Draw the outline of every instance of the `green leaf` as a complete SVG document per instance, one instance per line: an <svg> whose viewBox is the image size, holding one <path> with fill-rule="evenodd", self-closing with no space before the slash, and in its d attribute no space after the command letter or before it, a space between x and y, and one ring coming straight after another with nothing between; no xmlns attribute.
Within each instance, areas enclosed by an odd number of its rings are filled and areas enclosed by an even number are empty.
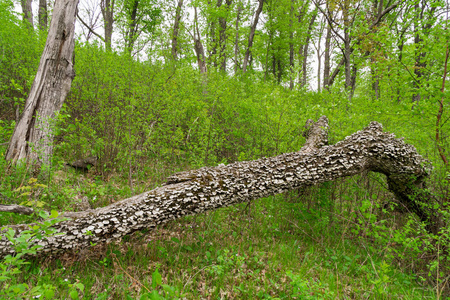
<svg viewBox="0 0 450 300"><path fill-rule="evenodd" d="M44 295L46 299L54 299L54 295L55 295L54 289L50 288L50 289L45 290Z"/></svg>
<svg viewBox="0 0 450 300"><path fill-rule="evenodd" d="M51 214L50 217L53 218L57 218L59 214L56 210L51 210Z"/></svg>
<svg viewBox="0 0 450 300"><path fill-rule="evenodd" d="M152 276L152 285L153 289L156 289L159 284L160 286L162 282L162 278L157 268L153 273Z"/></svg>
<svg viewBox="0 0 450 300"><path fill-rule="evenodd" d="M77 291L73 289L73 290L70 291L69 294L71 298L71 299L75 300L79 299L78 293Z"/></svg>

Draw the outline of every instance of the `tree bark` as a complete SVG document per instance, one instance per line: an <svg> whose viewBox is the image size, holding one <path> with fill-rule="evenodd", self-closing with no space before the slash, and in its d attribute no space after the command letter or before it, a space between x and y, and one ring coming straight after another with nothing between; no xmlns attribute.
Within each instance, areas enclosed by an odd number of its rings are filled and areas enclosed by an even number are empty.
<svg viewBox="0 0 450 300"><path fill-rule="evenodd" d="M382 126L375 121L363 130L353 134L335 145L327 146L328 119L323 117L307 128L307 141L301 151L284 154L274 157L236 163L177 173L169 177L166 184L153 190L112 204L106 207L79 212L66 213L61 216L69 219L53 225L59 235L37 242L42 246L41 253L50 253L86 247L93 243L109 242L132 232L146 228L153 229L158 225L188 215L197 214L211 210L329 181L370 171L386 174L389 188L410 211L416 213L422 221L427 223L428 229L435 233L439 228L435 218L436 212L432 209L435 199L428 193L424 181L428 174L425 162L413 146L405 144L402 139L396 139L394 135L382 131ZM0 257L13 252L10 242L3 235L0 241ZM19 233L33 224L7 226Z"/></svg>
<svg viewBox="0 0 450 300"><path fill-rule="evenodd" d="M207 73L206 58L203 45L201 41L201 38L198 26L198 24L197 7L194 7L194 35L192 36L194 40L194 50L196 53L198 65L201 74L203 74Z"/></svg>
<svg viewBox="0 0 450 300"><path fill-rule="evenodd" d="M32 29L33 27L33 19L32 4L32 0L22 0L20 1L21 5L23 14L23 20L28 22L30 25Z"/></svg>
<svg viewBox="0 0 450 300"><path fill-rule="evenodd" d="M222 71L226 71L227 60L226 51L226 44L228 36L227 31L227 17L225 17L221 16L220 18L219 16L219 54L220 68ZM229 10L232 3L232 0L226 0L225 3L227 14L228 17Z"/></svg>
<svg viewBox="0 0 450 300"><path fill-rule="evenodd" d="M114 16L114 12L115 0L103 0L100 2L100 6L104 22L104 39L105 47L106 49L111 50L112 46L112 36L113 32Z"/></svg>
<svg viewBox="0 0 450 300"><path fill-rule="evenodd" d="M314 12L312 16L309 24L307 33L305 43L301 49L300 50L300 54L303 59L302 66L302 73L300 85L302 87L306 86L307 82L307 63L309 48L309 44L311 37L311 35L315 20L317 16L317 12Z"/></svg>
<svg viewBox="0 0 450 300"><path fill-rule="evenodd" d="M235 51L234 71L236 75L238 69L240 68L239 59L239 55L240 51L239 48L239 29L240 15L242 11L242 4L243 3L239 2L237 8L237 13L235 27L236 32L235 39Z"/></svg>
<svg viewBox="0 0 450 300"><path fill-rule="evenodd" d="M47 0L39 0L39 9L38 13L39 25L40 30L45 31L47 30L48 20L48 19Z"/></svg>
<svg viewBox="0 0 450 300"><path fill-rule="evenodd" d="M331 36L332 30L331 32L331 27L327 22L327 31L325 41L325 45L324 64L323 87L328 90L329 85L329 81L331 66Z"/></svg>
<svg viewBox="0 0 450 300"><path fill-rule="evenodd" d="M183 0L178 0L178 4L177 5L175 19L173 28L172 41L172 58L175 60L179 59L178 58L178 42L179 26L181 18L181 13L183 4Z"/></svg>
<svg viewBox="0 0 450 300"><path fill-rule="evenodd" d="M245 73L247 69L247 65L248 65L251 53L251 49L253 44L253 41L259 19L259 17L261 13L263 8L264 0L258 0L259 4L257 10L256 9L254 21L250 29L249 37L248 40L248 44L244 58L243 65L243 72Z"/></svg>
<svg viewBox="0 0 450 300"><path fill-rule="evenodd" d="M52 124L55 117L61 108L68 92L75 74L73 67L74 33L74 26L78 0L57 0L54 7L52 19L46 43L36 75L19 122L17 123L6 153L6 159L15 162L22 159L27 159L39 168L43 163L49 165L53 149L53 141Z"/></svg>
<svg viewBox="0 0 450 300"><path fill-rule="evenodd" d="M289 25L289 71L290 75L289 82L289 87L291 91L294 87L294 32L293 28L294 8L294 0L291 0L290 14Z"/></svg>
<svg viewBox="0 0 450 300"><path fill-rule="evenodd" d="M126 45L125 46L127 50L130 54L131 56L134 46L134 45L137 39L138 21L138 9L140 4L140 0L133 0L131 3L131 10L129 11L128 20L129 24L125 35L125 41Z"/></svg>

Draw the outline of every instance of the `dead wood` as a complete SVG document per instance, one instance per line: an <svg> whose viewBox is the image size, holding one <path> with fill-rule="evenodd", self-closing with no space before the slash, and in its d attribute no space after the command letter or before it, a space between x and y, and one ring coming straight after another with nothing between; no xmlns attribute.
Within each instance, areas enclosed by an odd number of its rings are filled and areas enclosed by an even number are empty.
<svg viewBox="0 0 450 300"><path fill-rule="evenodd" d="M98 157L96 156L93 156L89 157L77 160L71 163L67 163L64 165L77 169L86 171L90 169L91 167L96 166L98 161Z"/></svg>
<svg viewBox="0 0 450 300"><path fill-rule="evenodd" d="M86 247L93 243L106 243L137 230L154 228L161 224L187 215L198 214L203 212L276 194L369 171L380 172L387 176L389 188L409 211L416 213L422 221L426 223L430 232L437 232L438 228L432 206L435 200L427 191L424 180L428 175L427 164L413 146L404 143L403 139L396 139L394 135L383 131L380 123L372 122L366 128L351 135L335 145L326 145L327 141L328 120L324 116L317 122L309 125L306 131L307 141L304 148L300 151L252 161L246 161L178 173L169 177L166 184L153 190L112 204L106 207L79 212L70 212L62 215L69 219L53 226L61 234L38 242L42 246L41 251L49 253ZM3 236L0 242L0 256L13 252L10 242ZM14 228L18 234L30 225L15 225L8 228Z"/></svg>
<svg viewBox="0 0 450 300"><path fill-rule="evenodd" d="M27 215L31 215L34 211L32 208L24 206L12 204L10 205L0 204L0 211L3 212L9 212Z"/></svg>

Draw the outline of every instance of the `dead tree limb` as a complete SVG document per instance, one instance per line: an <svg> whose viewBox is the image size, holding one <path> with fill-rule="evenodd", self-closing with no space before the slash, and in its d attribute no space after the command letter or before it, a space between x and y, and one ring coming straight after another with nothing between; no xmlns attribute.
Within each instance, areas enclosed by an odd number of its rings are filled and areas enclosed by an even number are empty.
<svg viewBox="0 0 450 300"><path fill-rule="evenodd" d="M166 184L153 190L112 204L106 207L80 212L65 213L63 217L70 218L53 226L61 235L39 241L42 246L41 251L49 253L85 247L93 243L102 243L112 241L132 232L146 228L151 229L170 220L264 197L332 180L342 177L355 175L367 171L381 172L387 176L389 187L403 204L411 211L417 214L422 221L426 223L430 231L437 232L438 228L433 218L434 212L431 208L434 200L427 191L423 181L428 175L425 161L411 145L405 144L402 139L396 139L394 135L382 131L382 127L379 123L373 122L363 130L355 133L334 145L326 146L328 123L326 117L322 117L307 130L308 139L305 148L298 152L284 154L274 157L234 163L226 166L206 167L196 170L178 173L169 177ZM9 241L4 236L0 241L0 256L13 252ZM8 226L19 233L30 225Z"/></svg>
<svg viewBox="0 0 450 300"><path fill-rule="evenodd" d="M27 215L31 215L34 211L32 208L24 206L12 204L10 205L0 204L0 212L9 212Z"/></svg>

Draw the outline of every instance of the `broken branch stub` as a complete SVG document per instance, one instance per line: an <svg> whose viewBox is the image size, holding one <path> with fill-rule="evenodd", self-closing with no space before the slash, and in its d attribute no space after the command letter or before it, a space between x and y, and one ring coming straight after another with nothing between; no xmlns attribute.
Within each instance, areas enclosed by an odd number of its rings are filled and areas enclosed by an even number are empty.
<svg viewBox="0 0 450 300"><path fill-rule="evenodd" d="M226 166L208 167L175 174L169 177L166 184L153 190L112 204L106 207L86 211L66 213L62 216L70 219L52 226L61 234L38 242L42 247L40 251L50 253L89 246L92 243L101 243L108 242L140 229L151 229L162 223L188 215L197 214L207 211L320 183L358 174L367 171L381 172L388 177L389 187L404 205L418 215L422 221L427 222L431 230L436 230L432 217L433 211L422 204L433 200L426 191L423 181L427 174L423 159L413 146L405 144L403 140L395 138L393 134L383 132L381 124L373 122L366 128L351 135L335 145L326 146L328 123L327 117L322 117L308 129L307 142L301 151L283 154L275 157L233 163ZM14 252L9 241L4 236L0 241L0 256ZM19 232L26 229L29 225L8 226ZM417 187L421 192L420 197L415 197Z"/></svg>

